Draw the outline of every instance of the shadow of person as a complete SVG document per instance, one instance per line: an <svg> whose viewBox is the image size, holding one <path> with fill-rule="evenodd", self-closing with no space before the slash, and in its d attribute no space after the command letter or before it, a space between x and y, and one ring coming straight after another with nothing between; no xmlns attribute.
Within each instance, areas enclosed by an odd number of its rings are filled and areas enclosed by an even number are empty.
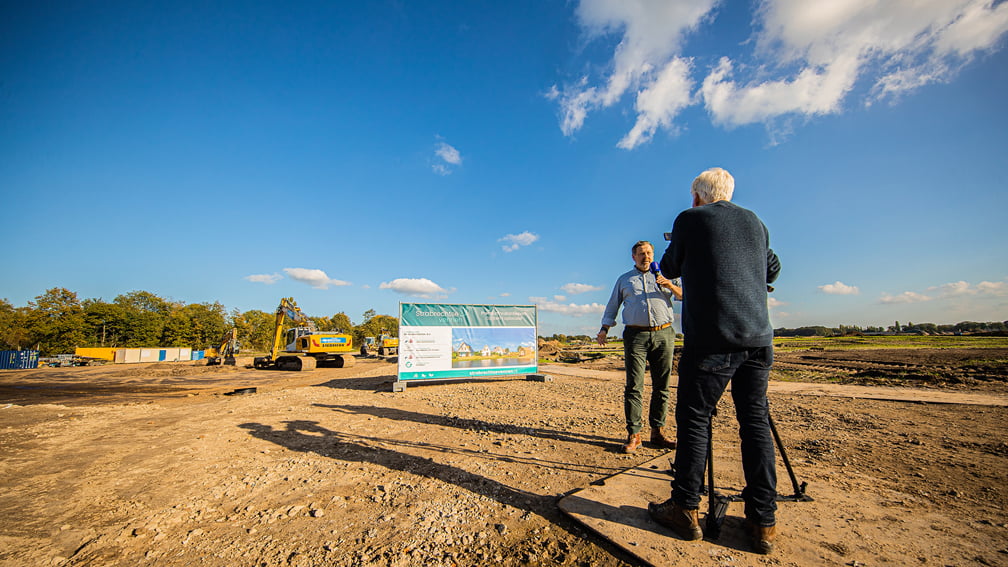
<svg viewBox="0 0 1008 567"><path fill-rule="evenodd" d="M323 427L317 421L294 420L284 422L285 428L281 429L261 423L245 423L238 425L255 437L284 447L292 451L316 454L323 457L354 463L373 464L392 470L423 477L454 485L507 506L539 515L554 525L576 537L582 538L586 535L571 518L561 512L557 505L557 496L531 493L473 473L457 466L437 462L433 459L387 448L380 445L396 445L416 449L461 452L455 449L423 443L357 436L343 433ZM633 562L632 557L614 544L604 539L596 539L595 543L623 560ZM509 461L518 460L512 457L468 451L468 456ZM544 462L532 458L530 465L544 466ZM632 507L621 507L621 512L630 512Z"/></svg>
<svg viewBox="0 0 1008 567"><path fill-rule="evenodd" d="M619 450L623 445L613 445L611 438L593 435L585 435L574 432L497 423L481 420L423 413L392 408L357 405L342 405L314 404L315 407L327 408L342 412L357 414L366 414L395 421L409 421L473 431L484 431L492 433L512 435L526 435L548 440L581 443L614 451Z"/></svg>
<svg viewBox="0 0 1008 567"><path fill-rule="evenodd" d="M276 429L269 425L257 423L243 423L238 426L247 430L253 436L283 446L293 451L314 453L324 457L351 462L375 464L390 469L434 479L457 486L515 508L540 514L553 507L554 497L533 494L472 473L456 466L439 463L431 459L385 448L373 444L383 441L361 437L352 436L325 428L314 421L297 420L286 422L286 429Z"/></svg>
<svg viewBox="0 0 1008 567"><path fill-rule="evenodd" d="M378 392L393 392L393 384L398 378L398 374L393 371L387 374L363 377L338 378L317 384L314 386L350 390L372 390ZM410 380L410 387L419 387L443 385L447 383L460 384L506 382L521 380L525 381L524 374L520 377L502 378L464 378L417 380Z"/></svg>

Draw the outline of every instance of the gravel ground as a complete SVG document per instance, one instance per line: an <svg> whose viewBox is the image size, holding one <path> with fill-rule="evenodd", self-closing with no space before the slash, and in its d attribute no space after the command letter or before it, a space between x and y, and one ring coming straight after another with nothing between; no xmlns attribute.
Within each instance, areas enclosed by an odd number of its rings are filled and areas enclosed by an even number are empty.
<svg viewBox="0 0 1008 567"><path fill-rule="evenodd" d="M622 376L618 371L578 374L578 365L544 383L515 379L413 384L403 393L391 393L395 365L363 359L352 368L296 373L198 366L188 363L0 372L0 565L247 565L568 565L601 566L638 565L639 561L558 511L557 499L664 453L647 445L634 455L623 455ZM793 538L814 538L826 565L876 565L884 547L906 551L911 564L1008 565L1008 447L1004 428L1006 407L903 403L831 397L771 395L774 416L796 464L816 489L885 491L903 496L885 512L898 523L937 514L954 522L934 521L925 534L897 528L872 557L832 530L820 532L792 517L782 520L782 551L767 558L744 552L731 565L798 565L786 542ZM716 419L717 446L732 450L737 427L732 418ZM874 518L874 509L851 512L850 531L858 532L858 514ZM258 387L254 395L224 395L243 387ZM734 415L727 396L720 415ZM723 556L712 556L710 565L724 565ZM938 543L921 547L922 537Z"/></svg>

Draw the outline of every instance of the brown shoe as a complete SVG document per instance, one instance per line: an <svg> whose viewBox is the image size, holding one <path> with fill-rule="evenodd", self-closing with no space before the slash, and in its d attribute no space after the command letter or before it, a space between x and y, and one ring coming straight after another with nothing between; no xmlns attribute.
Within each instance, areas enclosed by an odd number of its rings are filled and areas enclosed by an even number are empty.
<svg viewBox="0 0 1008 567"><path fill-rule="evenodd" d="M660 427L653 427L651 431L651 436L650 440L651 444L656 445L661 448L671 449L675 449L677 445L676 441L666 436Z"/></svg>
<svg viewBox="0 0 1008 567"><path fill-rule="evenodd" d="M751 523L747 523L750 530L752 544L756 552L762 554L768 554L772 552L774 547L774 541L777 535L776 526L759 526Z"/></svg>
<svg viewBox="0 0 1008 567"><path fill-rule="evenodd" d="M703 534L699 524L697 509L686 509L671 500L660 503L649 503L648 510L652 518L660 524L671 529L684 539L690 541L703 539Z"/></svg>
<svg viewBox="0 0 1008 567"><path fill-rule="evenodd" d="M642 441L640 433L633 433L629 435L627 441L622 448L624 453L633 453L642 443Z"/></svg>

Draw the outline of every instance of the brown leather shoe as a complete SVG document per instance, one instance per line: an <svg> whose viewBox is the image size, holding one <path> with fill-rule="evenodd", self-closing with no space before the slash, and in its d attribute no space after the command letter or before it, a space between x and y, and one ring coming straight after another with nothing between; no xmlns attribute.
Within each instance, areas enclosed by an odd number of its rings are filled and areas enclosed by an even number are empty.
<svg viewBox="0 0 1008 567"><path fill-rule="evenodd" d="M750 530L752 544L756 552L762 554L768 554L772 552L774 547L774 541L777 535L776 526L769 526L765 527L749 523L748 526Z"/></svg>
<svg viewBox="0 0 1008 567"><path fill-rule="evenodd" d="M666 436L661 427L653 427L651 431L651 436L650 440L651 444L656 445L659 447L669 449L675 449L677 445L676 441Z"/></svg>
<svg viewBox="0 0 1008 567"><path fill-rule="evenodd" d="M640 433L629 434L627 441L622 448L624 453L633 453L642 443L642 441Z"/></svg>
<svg viewBox="0 0 1008 567"><path fill-rule="evenodd" d="M660 524L671 529L684 539L690 541L703 539L703 534L699 524L697 509L685 509L670 499L661 503L649 503L648 510L652 518Z"/></svg>

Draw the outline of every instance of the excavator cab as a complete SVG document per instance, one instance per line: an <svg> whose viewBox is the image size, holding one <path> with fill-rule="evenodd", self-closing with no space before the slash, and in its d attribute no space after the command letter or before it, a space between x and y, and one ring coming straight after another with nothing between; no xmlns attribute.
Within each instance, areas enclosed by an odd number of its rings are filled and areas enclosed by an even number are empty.
<svg viewBox="0 0 1008 567"><path fill-rule="evenodd" d="M313 331L310 327L301 327L294 327L287 330L285 334L284 345L285 343L285 352L307 352L307 348L302 348L300 344L306 341L298 341L299 338L311 335Z"/></svg>

